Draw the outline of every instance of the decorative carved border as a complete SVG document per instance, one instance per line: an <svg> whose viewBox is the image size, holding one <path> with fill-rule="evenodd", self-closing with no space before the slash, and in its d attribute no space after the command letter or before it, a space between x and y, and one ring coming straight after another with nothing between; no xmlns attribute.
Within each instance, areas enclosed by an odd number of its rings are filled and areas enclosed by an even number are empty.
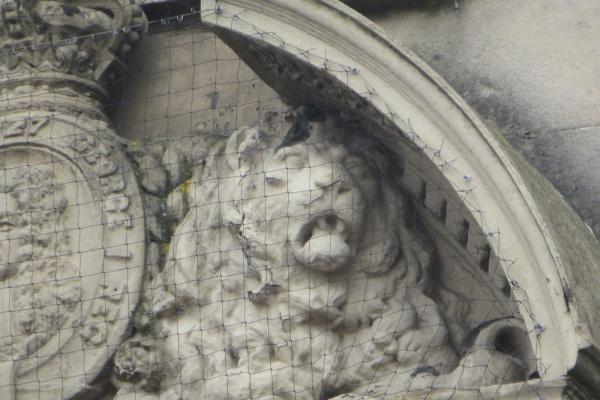
<svg viewBox="0 0 600 400"><path fill-rule="evenodd" d="M50 355L43 365L25 360L16 363L16 390L18 395L20 380L34 380L43 368L56 370L57 366L72 364L75 368L74 375L65 377L62 383L51 385L57 397L69 398L81 392L99 375L117 348L129 334L130 320L140 298L145 264L145 228L142 199L137 184L137 180L107 123L80 115L79 117L40 111L8 114L0 122L0 151L16 149L45 153L83 175L82 181L76 181L76 185L86 185L81 191L90 191L93 200L84 206L96 210L99 217L96 230L103 232L97 237L84 237L85 242L93 242L93 266L83 261L79 267L82 292L82 315L73 320L68 339L60 338L58 333L51 340ZM82 348L63 352L61 348L81 339ZM59 327L61 332L67 328Z"/></svg>

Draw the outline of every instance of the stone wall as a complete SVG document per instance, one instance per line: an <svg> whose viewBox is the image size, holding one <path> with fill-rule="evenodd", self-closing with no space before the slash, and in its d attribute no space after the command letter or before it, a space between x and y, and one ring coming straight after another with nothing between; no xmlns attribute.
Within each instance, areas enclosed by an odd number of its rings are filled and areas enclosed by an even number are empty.
<svg viewBox="0 0 600 400"><path fill-rule="evenodd" d="M560 0L522 2L517 0L381 2L378 6L355 3L359 10L390 34L397 42L413 51L433 68L485 118L488 125L497 129L560 191L598 236L600 232L600 207L595 200L600 187L600 114L598 110L600 103L600 48L596 43L600 33L600 3L588 0L577 0L566 3Z"/></svg>

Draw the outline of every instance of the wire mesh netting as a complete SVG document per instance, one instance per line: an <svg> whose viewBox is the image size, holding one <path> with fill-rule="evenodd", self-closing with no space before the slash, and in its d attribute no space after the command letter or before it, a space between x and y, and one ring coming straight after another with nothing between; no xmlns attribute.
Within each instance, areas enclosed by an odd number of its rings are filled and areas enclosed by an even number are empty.
<svg viewBox="0 0 600 400"><path fill-rule="evenodd" d="M521 314L529 310L527 296L511 278L511 255L495 254L503 234L485 224L484 211L470 203L470 191L444 178L444 170L456 168L443 149L423 146L416 131L391 129L398 116L371 111L362 115L345 106L345 83L327 77L333 69L360 80L360 70L324 57L320 69L301 64L299 55L319 52L282 45L278 49L259 43L266 36L275 41L278 32L258 30L244 44L255 59L243 59L200 21L200 16L217 13L237 24L245 23L243 15L229 15L221 9L202 9L194 1L145 5L147 22L138 7L114 0L110 7L13 0L3 2L3 113L0 147L0 314L0 392L7 398L192 399L284 399L450 397L464 392L501 394L502 386L533 379L525 386L535 394L544 371L536 357L535 335L543 326L527 331ZM124 55L122 41L135 42L146 28L150 31L133 52ZM259 78L260 69L279 69L284 72L271 82ZM112 27L123 8L129 10L127 26ZM315 74L309 89L294 74ZM364 103L378 96L365 85ZM469 171L458 171L464 182L470 181Z"/></svg>

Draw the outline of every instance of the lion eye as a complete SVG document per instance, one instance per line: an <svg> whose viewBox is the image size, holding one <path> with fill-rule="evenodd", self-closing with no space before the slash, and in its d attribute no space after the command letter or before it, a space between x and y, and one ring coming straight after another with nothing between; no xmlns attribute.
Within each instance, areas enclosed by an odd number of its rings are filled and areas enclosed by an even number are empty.
<svg viewBox="0 0 600 400"><path fill-rule="evenodd" d="M281 187L284 183L284 181L278 178L271 176L266 176L265 180L270 186Z"/></svg>

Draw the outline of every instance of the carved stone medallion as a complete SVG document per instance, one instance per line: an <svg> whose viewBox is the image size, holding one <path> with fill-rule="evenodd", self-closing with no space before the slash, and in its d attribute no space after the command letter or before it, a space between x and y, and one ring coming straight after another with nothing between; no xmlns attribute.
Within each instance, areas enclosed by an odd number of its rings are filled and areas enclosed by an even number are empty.
<svg viewBox="0 0 600 400"><path fill-rule="evenodd" d="M103 121L66 116L58 116L43 112L10 114L0 125L0 314L3 322L0 326L0 373L3 398L15 398L23 393L42 399L69 398L94 380L122 341L128 330L130 316L138 301L144 265L144 229L142 205L135 178L122 154L109 139L109 128Z"/></svg>

